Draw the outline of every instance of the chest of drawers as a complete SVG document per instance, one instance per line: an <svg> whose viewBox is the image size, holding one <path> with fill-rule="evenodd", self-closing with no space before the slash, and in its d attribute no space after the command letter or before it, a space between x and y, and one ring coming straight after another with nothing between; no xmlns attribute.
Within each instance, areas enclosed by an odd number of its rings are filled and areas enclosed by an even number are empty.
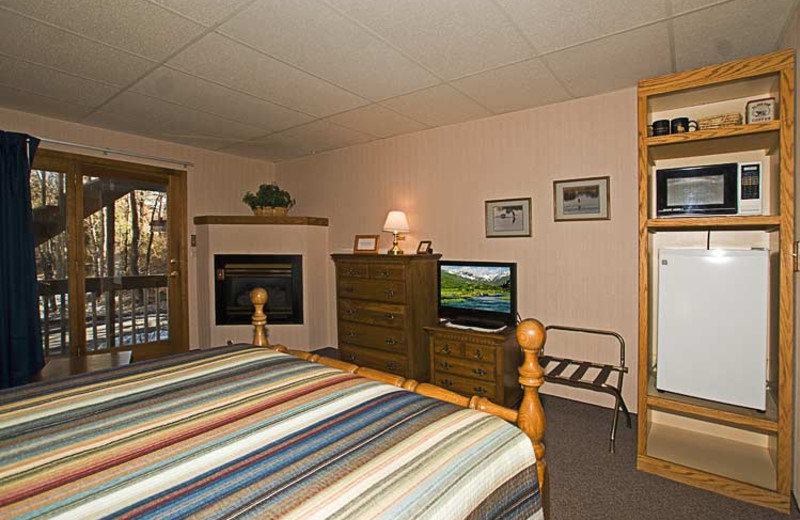
<svg viewBox="0 0 800 520"><path fill-rule="evenodd" d="M437 262L441 255L360 255L334 254L336 269L337 314L338 342L341 360L425 382L429 381L430 362L424 327L436 324L438 320L437 297Z"/></svg>
<svg viewBox="0 0 800 520"><path fill-rule="evenodd" d="M510 407L514 407L521 397L518 370L522 357L512 326L500 333L489 333L439 326L425 327L428 337L432 379L434 384L467 396L477 395L486 397L495 403Z"/></svg>

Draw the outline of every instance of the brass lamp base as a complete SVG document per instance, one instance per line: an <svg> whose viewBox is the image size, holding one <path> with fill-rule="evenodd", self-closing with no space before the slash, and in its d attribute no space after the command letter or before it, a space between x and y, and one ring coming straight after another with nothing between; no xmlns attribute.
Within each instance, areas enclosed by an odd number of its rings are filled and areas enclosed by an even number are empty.
<svg viewBox="0 0 800 520"><path fill-rule="evenodd" d="M405 236L400 236L397 232L393 232L393 246L391 250L387 251L387 255L403 255L404 253L398 246L398 240L405 240Z"/></svg>

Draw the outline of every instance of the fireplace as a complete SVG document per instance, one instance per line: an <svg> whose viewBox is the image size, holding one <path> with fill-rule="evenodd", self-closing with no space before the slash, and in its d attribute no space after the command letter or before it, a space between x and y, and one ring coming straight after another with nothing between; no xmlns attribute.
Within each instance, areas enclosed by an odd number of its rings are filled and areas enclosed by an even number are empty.
<svg viewBox="0 0 800 520"><path fill-rule="evenodd" d="M250 324L253 312L249 294L252 289L263 286L268 292L268 300L265 310L268 325L285 324L303 324L302 255L214 255L215 291L216 325L233 325Z"/></svg>

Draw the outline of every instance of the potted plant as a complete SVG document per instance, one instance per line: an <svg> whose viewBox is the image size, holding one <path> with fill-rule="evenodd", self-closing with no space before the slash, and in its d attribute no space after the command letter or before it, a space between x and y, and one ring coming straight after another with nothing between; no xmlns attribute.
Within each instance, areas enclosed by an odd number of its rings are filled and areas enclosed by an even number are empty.
<svg viewBox="0 0 800 520"><path fill-rule="evenodd" d="M243 201L250 206L256 216L285 216L290 208L294 206L296 202L287 191L281 190L277 184L262 184L255 194L249 191L243 196Z"/></svg>

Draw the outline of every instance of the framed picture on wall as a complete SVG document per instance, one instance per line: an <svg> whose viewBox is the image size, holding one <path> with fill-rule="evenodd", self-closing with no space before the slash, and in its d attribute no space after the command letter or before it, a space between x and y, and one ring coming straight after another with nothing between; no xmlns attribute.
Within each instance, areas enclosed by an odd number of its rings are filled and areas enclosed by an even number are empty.
<svg viewBox="0 0 800 520"><path fill-rule="evenodd" d="M531 198L518 198L514 199L490 200L485 202L485 222L487 238L508 237L531 237Z"/></svg>
<svg viewBox="0 0 800 520"><path fill-rule="evenodd" d="M554 221L562 221L610 220L610 176L553 181L554 183Z"/></svg>
<svg viewBox="0 0 800 520"><path fill-rule="evenodd" d="M379 235L355 235L354 246L354 254L378 254L379 239Z"/></svg>

